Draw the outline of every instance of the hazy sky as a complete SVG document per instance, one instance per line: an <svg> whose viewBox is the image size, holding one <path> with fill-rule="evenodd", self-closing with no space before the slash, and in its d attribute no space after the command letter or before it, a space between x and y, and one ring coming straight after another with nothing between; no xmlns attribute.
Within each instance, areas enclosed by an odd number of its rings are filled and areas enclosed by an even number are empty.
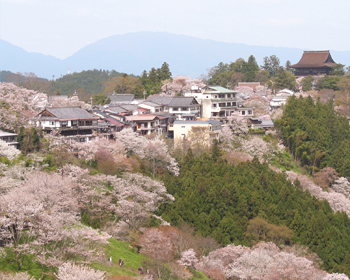
<svg viewBox="0 0 350 280"><path fill-rule="evenodd" d="M325 49L336 50L350 50L350 0L344 0L214 0L73 0L0 0L0 38L31 52L37 52L63 58L70 56L83 47L104 38L117 34L122 34L141 31L163 31L176 34L182 34L200 38L233 43L243 43L251 45L295 47L305 49L321 50Z"/></svg>

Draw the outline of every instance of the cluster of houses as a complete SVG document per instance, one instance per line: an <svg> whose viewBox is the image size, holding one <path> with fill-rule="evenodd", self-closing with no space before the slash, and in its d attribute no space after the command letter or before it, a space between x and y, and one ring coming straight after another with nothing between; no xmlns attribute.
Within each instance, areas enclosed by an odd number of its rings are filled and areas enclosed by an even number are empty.
<svg viewBox="0 0 350 280"><path fill-rule="evenodd" d="M45 107L35 116L30 119L30 124L35 127L40 128L43 133L58 132L60 136L73 141L84 142L89 142L96 138L113 138L115 133L129 127L141 135L146 135L154 133L166 135L166 137L171 138L176 142L181 142L185 139L189 139L191 132L200 131L205 132L209 140L217 138L228 116L235 112L244 117L249 118L252 128L263 128L268 129L274 126L272 122L263 117L254 118L254 108L241 106L243 99L239 92L218 86L207 86L202 89L195 86L183 96L170 96L152 95L147 100L135 98L134 94L119 94L113 93L110 97L110 104L102 106L90 106L90 110L81 106L59 107ZM0 131L0 140L6 141L10 145L17 146L17 134ZM74 98L78 98L75 93Z"/></svg>
<svg viewBox="0 0 350 280"><path fill-rule="evenodd" d="M208 86L203 89L194 86L191 91L180 97L162 96L151 96L146 100L136 100L133 94L119 94L113 93L110 97L110 104L103 106L95 106L89 111L85 110L80 107L46 107L36 116L30 119L30 123L44 132L58 131L61 136L80 142L88 142L97 137L113 138L114 133L119 131L126 127L130 127L142 135L154 133L163 134L177 142L187 138L190 131L200 130L207 131L211 139L217 137L228 116L237 111L242 116L253 118L254 108L241 107L237 91L231 90L217 86Z"/></svg>
<svg viewBox="0 0 350 280"><path fill-rule="evenodd" d="M204 88L192 87L190 91L178 97L155 95L151 96L146 100L136 100L133 94L119 94L113 93L110 97L111 101L109 105L92 107L89 111L81 106L69 107L49 107L56 97L52 97L41 112L30 120L31 125L40 128L44 132L58 131L61 136L81 142L88 142L97 137L113 138L113 134L129 126L142 135L154 133L163 134L178 141L188 138L190 131L206 131L210 138L216 138L227 118L237 111L240 116L248 118L252 128L261 128L268 129L274 126L269 116L254 117L254 108L243 107L241 103L245 98L249 98L249 92L263 96L267 95L267 88L257 83L240 83L237 88L248 89L247 94L217 86L208 86ZM300 61L291 67L295 69L297 76L328 74L335 64L329 51L305 51ZM287 99L294 93L288 90L284 90L277 93L270 101L270 108L275 109L286 103ZM10 145L17 145L16 134L0 131L0 140L6 141ZM76 92L72 98L74 102L79 102Z"/></svg>

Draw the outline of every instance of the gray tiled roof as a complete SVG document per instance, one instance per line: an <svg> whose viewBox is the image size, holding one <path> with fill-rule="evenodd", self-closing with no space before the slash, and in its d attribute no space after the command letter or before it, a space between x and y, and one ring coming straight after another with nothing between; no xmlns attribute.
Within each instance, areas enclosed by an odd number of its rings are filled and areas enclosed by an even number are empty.
<svg viewBox="0 0 350 280"><path fill-rule="evenodd" d="M119 106L107 106L109 107L105 109L108 109L116 113L120 113L127 112L127 110Z"/></svg>
<svg viewBox="0 0 350 280"><path fill-rule="evenodd" d="M149 96L147 100L153 102L158 103L156 104L167 105L170 103L173 98L174 97L168 96Z"/></svg>
<svg viewBox="0 0 350 280"><path fill-rule="evenodd" d="M188 106L199 105L195 98L191 97L173 97L170 103L169 104L170 107L176 106L181 107Z"/></svg>
<svg viewBox="0 0 350 280"><path fill-rule="evenodd" d="M141 103L140 102L139 106L143 104L146 105L154 107L158 107L161 106L161 105L152 101L145 101Z"/></svg>
<svg viewBox="0 0 350 280"><path fill-rule="evenodd" d="M115 103L130 102L134 100L134 94L113 94L109 96L111 101L111 103Z"/></svg>
<svg viewBox="0 0 350 280"><path fill-rule="evenodd" d="M92 114L79 107L51 107L45 109L57 118L60 119L82 119L97 118Z"/></svg>
<svg viewBox="0 0 350 280"><path fill-rule="evenodd" d="M123 105L119 106L126 110L129 111L136 111L138 109L138 105L130 104L128 105Z"/></svg>

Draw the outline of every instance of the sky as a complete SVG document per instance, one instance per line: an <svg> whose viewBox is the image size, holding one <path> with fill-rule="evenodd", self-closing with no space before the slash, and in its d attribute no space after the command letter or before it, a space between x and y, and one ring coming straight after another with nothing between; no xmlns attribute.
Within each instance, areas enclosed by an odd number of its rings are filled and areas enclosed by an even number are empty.
<svg viewBox="0 0 350 280"><path fill-rule="evenodd" d="M350 19L349 15L350 7L350 1L345 0L196 0L44 0L0 0L0 38L25 50L54 56L63 59L72 55L80 49L101 39L118 34L123 34L142 31L165 32L187 35L199 38L232 43L242 43L250 45L299 48L313 50L350 50Z"/></svg>

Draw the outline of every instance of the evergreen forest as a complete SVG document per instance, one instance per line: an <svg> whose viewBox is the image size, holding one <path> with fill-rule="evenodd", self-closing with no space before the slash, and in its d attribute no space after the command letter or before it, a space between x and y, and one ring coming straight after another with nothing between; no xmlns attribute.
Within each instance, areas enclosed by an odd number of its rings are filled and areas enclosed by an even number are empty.
<svg viewBox="0 0 350 280"><path fill-rule="evenodd" d="M248 161L234 166L221 159L215 161L212 156L205 154L195 158L190 150L182 160L180 177L165 176L164 182L168 190L175 198L175 203L163 205L160 212L162 216L174 225L178 226L184 223L194 226L197 233L203 236L211 236L224 245L230 244L251 246L260 241L272 241L281 246L297 243L307 246L322 259L324 268L328 271L340 271L349 274L350 250L350 220L345 213L334 213L327 201L319 201L307 191L302 190L298 181L290 182L283 173L277 173L271 170L267 164L262 164L255 158L252 162Z"/></svg>
<svg viewBox="0 0 350 280"><path fill-rule="evenodd" d="M293 96L288 101L284 109L284 113L282 118L276 121L275 125L280 129L282 139L285 145L293 153L294 157L298 160L312 173L316 172L325 167L330 166L336 170L340 176L350 176L350 137L349 122L345 116L339 114L334 111L334 104L332 100L323 105L320 101L315 102L310 96L306 98Z"/></svg>

